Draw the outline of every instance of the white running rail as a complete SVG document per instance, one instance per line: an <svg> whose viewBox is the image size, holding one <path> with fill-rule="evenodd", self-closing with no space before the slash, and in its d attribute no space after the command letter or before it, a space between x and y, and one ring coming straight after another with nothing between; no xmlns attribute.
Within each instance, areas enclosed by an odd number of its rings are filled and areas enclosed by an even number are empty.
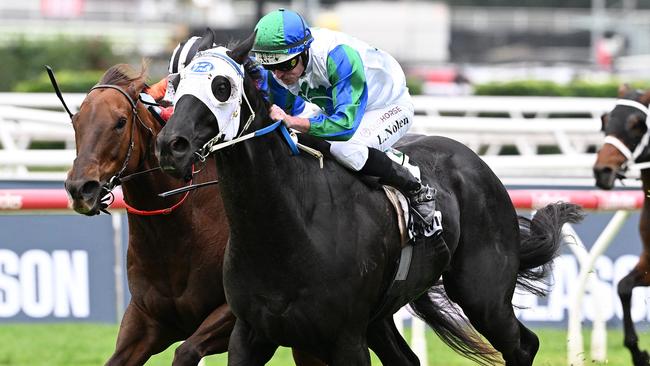
<svg viewBox="0 0 650 366"><path fill-rule="evenodd" d="M564 177L582 177L591 176L591 166L595 160L592 151L601 144L600 115L613 107L615 99L587 98L528 97L438 97L418 96L414 98L416 116L411 132L429 135L442 135L458 140L482 155L499 176L524 176L553 174ZM35 176L33 167L61 168L52 177L60 178L71 165L74 157L74 134L68 118L54 93L0 93L0 178L27 178ZM30 145L36 141L51 141L63 143L66 148L58 150L31 150ZM65 93L64 98L74 113L86 95L81 93ZM554 155L538 155L539 148L548 145L557 146L561 154ZM515 146L520 154L528 157L498 155L504 146Z"/></svg>

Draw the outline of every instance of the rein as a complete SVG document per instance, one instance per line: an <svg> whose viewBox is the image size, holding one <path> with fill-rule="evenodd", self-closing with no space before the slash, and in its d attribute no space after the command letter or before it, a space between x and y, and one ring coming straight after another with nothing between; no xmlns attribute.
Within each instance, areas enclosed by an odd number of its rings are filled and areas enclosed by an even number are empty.
<svg viewBox="0 0 650 366"><path fill-rule="evenodd" d="M207 142L200 150L195 153L201 161L205 160L207 156L216 151L224 148L252 138L265 135L279 128L293 155L299 154L297 143L293 140L291 135L284 124L279 120L268 126L226 142L217 143L218 140L214 139L214 138Z"/></svg>
<svg viewBox="0 0 650 366"><path fill-rule="evenodd" d="M94 90L99 89L114 89L127 98L132 110L132 123L129 146L125 159L119 171L115 174L101 187L102 191L102 195L100 211L110 215L107 209L114 200L113 189L118 186L123 182L131 179L136 176L156 170L160 169L160 167L134 173L126 176L122 176L127 167L134 148L134 135L136 123L136 119L150 134L152 138L155 136L151 128L144 123L138 113L137 108L137 102L127 93L122 88L115 85L105 84L99 84L94 86L89 90L88 94ZM148 211L136 209L124 201L127 212L133 214L143 216L165 215L169 214L185 202L189 194L188 190L183 197L175 204L168 208ZM57 96L71 119L73 115L64 100L53 71L50 66L45 65L46 69L52 85ZM189 185L193 185L191 181Z"/></svg>

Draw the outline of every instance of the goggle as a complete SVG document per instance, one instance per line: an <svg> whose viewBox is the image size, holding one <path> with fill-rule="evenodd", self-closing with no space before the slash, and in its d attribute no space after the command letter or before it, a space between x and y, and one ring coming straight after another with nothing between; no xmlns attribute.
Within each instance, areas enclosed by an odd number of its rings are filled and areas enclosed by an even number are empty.
<svg viewBox="0 0 650 366"><path fill-rule="evenodd" d="M263 66L268 70L272 71L279 70L277 71L287 72L293 70L298 64L299 58L299 54L298 56L283 62L277 64L265 65Z"/></svg>

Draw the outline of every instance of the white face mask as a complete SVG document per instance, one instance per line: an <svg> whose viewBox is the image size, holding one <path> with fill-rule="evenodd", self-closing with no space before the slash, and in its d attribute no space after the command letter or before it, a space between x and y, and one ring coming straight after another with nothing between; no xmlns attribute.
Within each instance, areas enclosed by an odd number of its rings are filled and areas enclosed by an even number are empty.
<svg viewBox="0 0 650 366"><path fill-rule="evenodd" d="M192 61L181 72L181 79L173 101L175 105L183 95L191 95L199 99L213 114L218 122L220 134L227 141L236 137L240 123L240 114L243 89L244 68L233 60L225 53L229 50L224 47L218 47L198 53ZM212 82L216 76L222 76L228 79L231 85L231 94L227 101L222 102L217 99L212 92Z"/></svg>

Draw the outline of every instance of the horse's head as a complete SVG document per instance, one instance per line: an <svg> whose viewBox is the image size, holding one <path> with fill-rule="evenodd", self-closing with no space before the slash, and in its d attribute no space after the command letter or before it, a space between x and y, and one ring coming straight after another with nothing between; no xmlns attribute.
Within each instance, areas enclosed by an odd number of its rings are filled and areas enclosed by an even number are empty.
<svg viewBox="0 0 650 366"><path fill-rule="evenodd" d="M90 215L98 214L101 206L101 199L123 175L136 169L147 152L153 139L142 141L148 134L152 134L153 124L147 110L139 101L139 94L145 86L146 67L137 72L127 65L119 64L108 69L98 84L92 88L73 117L72 122L75 132L76 149L77 155L65 182L65 187L72 200L74 210L81 214ZM145 130L144 135L137 130Z"/></svg>
<svg viewBox="0 0 650 366"><path fill-rule="evenodd" d="M648 104L650 100L650 91L645 93L631 89L626 84L619 89L618 100L613 110L602 116L602 130L606 135L603 146L599 151L593 169L597 187L604 189L611 189L616 179L624 174L629 165L647 158L648 142L650 135L648 127Z"/></svg>
<svg viewBox="0 0 650 366"><path fill-rule="evenodd" d="M245 94L246 90L252 85L244 70L244 64L252 47L254 36L247 39L231 51L223 47L213 48L213 34L209 33L204 35L197 56L181 71L181 79L175 96L176 100L174 113L157 138L156 152L163 170L172 175L188 180L191 176L191 167L198 156L196 152L202 149L207 142L216 136L219 141L229 141L245 128L245 123L252 112L250 103ZM242 109L242 99L247 101Z"/></svg>

